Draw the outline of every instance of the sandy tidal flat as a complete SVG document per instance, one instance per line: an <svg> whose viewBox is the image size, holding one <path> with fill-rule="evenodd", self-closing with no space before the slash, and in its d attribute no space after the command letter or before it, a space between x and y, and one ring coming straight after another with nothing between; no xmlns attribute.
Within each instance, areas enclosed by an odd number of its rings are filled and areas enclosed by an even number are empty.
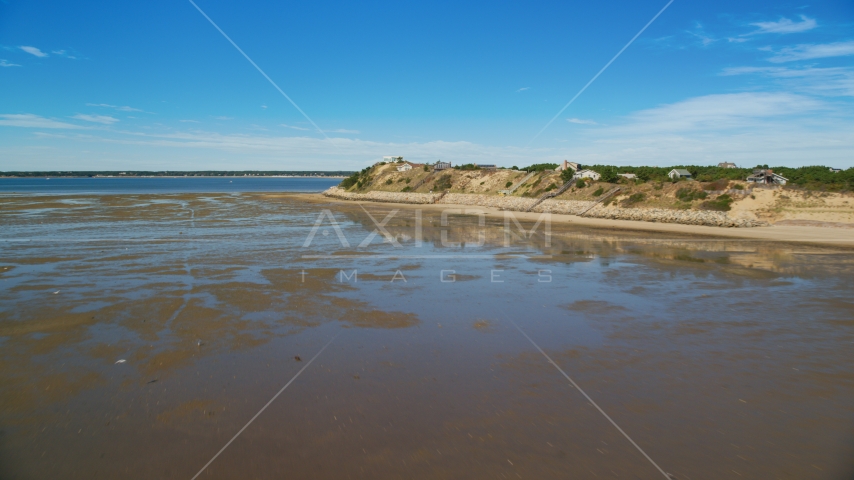
<svg viewBox="0 0 854 480"><path fill-rule="evenodd" d="M224 194L24 196L0 198L0 478L193 478L283 386L290 384L202 473L199 478L591 478L596 477L663 478L660 468L675 478L849 478L854 471L854 376L849 353L854 343L853 254L849 249L720 236L703 229L652 231L595 228L577 221L553 223L550 235L505 230L503 216L420 211L388 204L358 205L286 194ZM545 358L538 345L648 456L633 445Z"/></svg>

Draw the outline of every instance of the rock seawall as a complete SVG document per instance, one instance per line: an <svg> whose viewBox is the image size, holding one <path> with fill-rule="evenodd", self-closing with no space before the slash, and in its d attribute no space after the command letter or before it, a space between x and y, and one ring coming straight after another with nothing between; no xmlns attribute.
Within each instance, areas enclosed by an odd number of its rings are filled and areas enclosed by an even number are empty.
<svg viewBox="0 0 854 480"><path fill-rule="evenodd" d="M374 191L363 194L344 191L338 187L333 187L322 193L326 196L345 200L416 204L442 204L479 206L514 211L525 211L537 200L532 198L470 194L450 193L444 195L406 192L390 192ZM606 219L639 221L740 228L762 226L768 223L751 219L729 217L726 212L710 211L633 208L598 205L585 213L585 217ZM577 215L592 206L595 202L585 201L547 199L534 208L533 212Z"/></svg>

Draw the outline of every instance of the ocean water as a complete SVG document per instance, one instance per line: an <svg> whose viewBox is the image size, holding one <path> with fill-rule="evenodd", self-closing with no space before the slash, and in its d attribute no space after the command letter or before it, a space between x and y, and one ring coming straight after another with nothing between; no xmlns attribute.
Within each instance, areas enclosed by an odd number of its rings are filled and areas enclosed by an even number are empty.
<svg viewBox="0 0 854 480"><path fill-rule="evenodd" d="M142 178L133 177L127 178L41 178L0 178L0 193L78 194L121 194L202 192L207 193L240 192L318 192L340 183L341 178L303 177L164 177Z"/></svg>
<svg viewBox="0 0 854 480"><path fill-rule="evenodd" d="M274 193L184 193L169 194L0 196L0 478L176 478L218 478L664 478L662 470L676 478L851 478L854 451L854 300L854 251L773 243L582 228L568 224L537 225L456 210L398 208L379 204L351 205Z"/></svg>

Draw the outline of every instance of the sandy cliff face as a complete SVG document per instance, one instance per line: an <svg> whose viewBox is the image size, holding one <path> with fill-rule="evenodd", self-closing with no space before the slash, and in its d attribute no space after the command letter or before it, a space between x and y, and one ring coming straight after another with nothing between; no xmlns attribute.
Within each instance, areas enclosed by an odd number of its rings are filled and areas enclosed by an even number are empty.
<svg viewBox="0 0 854 480"><path fill-rule="evenodd" d="M545 200L534 208L533 212L547 212L600 218L732 227L746 227L775 224L826 226L854 228L854 197L851 193L811 192L789 187L763 188L741 182L705 183L689 181L674 183L651 182L638 184L631 182L616 184L594 182L582 187L574 185L559 196ZM422 204L472 205L515 211L527 211L542 195L563 185L559 173L550 171L540 172L525 180L526 172L511 170L484 170L464 171L455 169L436 171L419 166L407 172L398 172L395 164L373 166L369 180L360 188L343 189L335 187L324 193L328 196L348 200ZM730 211L715 207L724 194L731 198ZM519 186L512 195L504 196L498 193L515 185ZM621 190L609 198L603 197L615 186Z"/></svg>

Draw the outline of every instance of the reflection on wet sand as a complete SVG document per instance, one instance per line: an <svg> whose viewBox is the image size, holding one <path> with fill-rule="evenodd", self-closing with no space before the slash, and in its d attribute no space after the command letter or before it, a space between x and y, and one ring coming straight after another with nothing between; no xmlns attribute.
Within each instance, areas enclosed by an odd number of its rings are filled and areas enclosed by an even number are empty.
<svg viewBox="0 0 854 480"><path fill-rule="evenodd" d="M673 477L841 478L851 471L854 421L854 376L847 356L854 341L854 302L850 300L853 254L827 248L554 226L549 235L522 221L527 233L498 219L428 211L399 211L383 227L401 246L397 248L360 207L305 202L294 196L254 194L0 197L0 347L0 478L191 477L338 331L336 342L205 472L206 477L381 477L550 478L608 476L656 479L657 471L572 389L508 321L512 319L544 348ZM326 222L307 246L306 240L323 209L329 209L350 246ZM378 222L393 208L376 204L367 208ZM369 245L357 246L376 231Z"/></svg>

